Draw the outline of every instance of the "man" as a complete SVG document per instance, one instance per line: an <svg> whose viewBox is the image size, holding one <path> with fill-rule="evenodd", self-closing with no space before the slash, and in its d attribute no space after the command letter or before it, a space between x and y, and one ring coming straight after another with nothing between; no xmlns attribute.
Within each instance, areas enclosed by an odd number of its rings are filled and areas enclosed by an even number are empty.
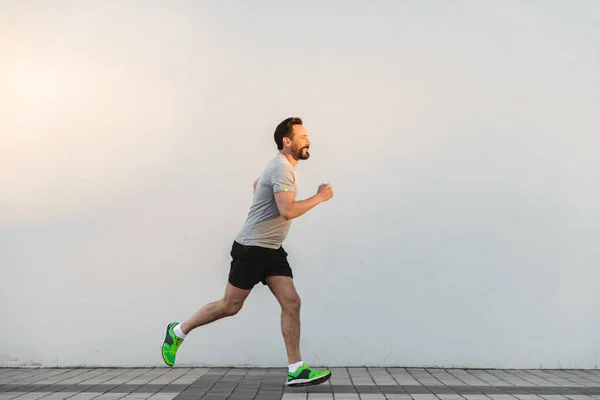
<svg viewBox="0 0 600 400"><path fill-rule="evenodd" d="M175 322L168 324L162 351L164 362L170 366L174 365L177 350L185 338L193 329L239 312L245 300L255 285L260 282L269 287L281 306L281 328L288 356L287 385L293 386L321 384L330 378L331 372L327 370L313 370L302 361L299 348L300 328L300 299L294 287L292 270L287 260L287 254L282 245L291 225L292 220L302 215L320 203L328 200L334 195L330 184L320 184L316 194L306 200L296 200L297 187L296 166L299 160L308 160L310 143L307 132L300 118L291 117L284 120L275 128L274 137L279 152L267 165L262 174L253 184L254 190L253 202L246 220L241 230L235 238L230 254L232 258L227 286L223 299L207 304L183 323Z"/></svg>

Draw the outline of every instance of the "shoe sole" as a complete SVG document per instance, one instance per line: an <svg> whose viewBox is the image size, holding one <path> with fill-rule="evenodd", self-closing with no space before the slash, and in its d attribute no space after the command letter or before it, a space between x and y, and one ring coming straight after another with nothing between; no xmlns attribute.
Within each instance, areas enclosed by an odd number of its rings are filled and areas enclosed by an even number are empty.
<svg viewBox="0 0 600 400"><path fill-rule="evenodd" d="M321 384L329 380L331 376L331 373L321 377L310 380L306 379L297 380L291 381L293 382L286 385L289 387L301 387L317 385Z"/></svg>

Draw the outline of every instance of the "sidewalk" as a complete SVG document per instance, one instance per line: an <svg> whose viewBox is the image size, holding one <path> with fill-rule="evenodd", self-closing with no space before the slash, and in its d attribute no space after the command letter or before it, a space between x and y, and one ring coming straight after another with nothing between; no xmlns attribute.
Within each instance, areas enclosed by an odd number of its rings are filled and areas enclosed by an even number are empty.
<svg viewBox="0 0 600 400"><path fill-rule="evenodd" d="M304 388L289 388L284 386L285 368L177 368L147 368L125 369L114 368L48 369L22 369L0 368L0 400L16 399L21 400L60 400L64 399L81 400L101 399L170 400L214 399L261 400L337 399L468 400L600 400L600 370L479 370L400 368L332 368L332 379L323 385Z"/></svg>

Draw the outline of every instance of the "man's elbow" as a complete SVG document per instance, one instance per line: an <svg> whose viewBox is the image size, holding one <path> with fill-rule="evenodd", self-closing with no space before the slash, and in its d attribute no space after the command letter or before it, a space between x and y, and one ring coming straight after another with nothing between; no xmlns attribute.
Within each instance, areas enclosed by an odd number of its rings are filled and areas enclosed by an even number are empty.
<svg viewBox="0 0 600 400"><path fill-rule="evenodd" d="M285 210L284 208L284 210L280 210L280 214L283 219L286 220L290 220L294 217L293 216L289 210Z"/></svg>

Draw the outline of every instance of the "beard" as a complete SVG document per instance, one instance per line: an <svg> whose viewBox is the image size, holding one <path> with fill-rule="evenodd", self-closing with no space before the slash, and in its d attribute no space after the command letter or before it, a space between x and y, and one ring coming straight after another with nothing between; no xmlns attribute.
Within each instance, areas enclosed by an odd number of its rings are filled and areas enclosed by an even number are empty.
<svg viewBox="0 0 600 400"><path fill-rule="evenodd" d="M308 151L309 147L308 146L302 147L304 148L299 148L294 145L293 145L291 149L292 156L297 160L305 160L309 158L310 157L310 153Z"/></svg>

